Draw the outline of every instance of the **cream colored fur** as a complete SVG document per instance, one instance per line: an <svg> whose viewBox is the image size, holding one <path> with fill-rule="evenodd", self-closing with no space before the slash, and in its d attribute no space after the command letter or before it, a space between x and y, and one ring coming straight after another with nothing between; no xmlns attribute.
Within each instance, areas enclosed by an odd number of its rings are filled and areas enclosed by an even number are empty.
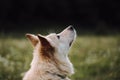
<svg viewBox="0 0 120 80"><path fill-rule="evenodd" d="M49 36L36 35L38 36L31 34L26 34L26 35L33 45L34 46L33 57L33 58L30 69L28 71L25 75L23 79L24 80L71 80L67 77L73 74L74 72L73 66L68 57L68 53L71 46L71 44L74 40L76 36L76 33L73 27L71 26L69 26L69 27L62 31L61 33L57 34L53 33L48 35ZM64 78L60 77L63 76L64 76ZM60 75L62 76L59 76Z"/></svg>

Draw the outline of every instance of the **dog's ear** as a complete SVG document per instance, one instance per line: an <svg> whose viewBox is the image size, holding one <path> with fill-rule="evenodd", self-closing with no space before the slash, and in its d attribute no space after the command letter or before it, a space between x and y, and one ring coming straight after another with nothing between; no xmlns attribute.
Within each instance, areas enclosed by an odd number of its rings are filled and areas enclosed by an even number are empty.
<svg viewBox="0 0 120 80"><path fill-rule="evenodd" d="M45 58L49 59L53 59L53 53L55 52L54 48L50 45L49 41L43 36L39 34L38 33L38 37L42 46L41 47L41 54L44 60Z"/></svg>
<svg viewBox="0 0 120 80"><path fill-rule="evenodd" d="M39 40L38 37L32 34L27 33L26 36L31 42L33 45L33 46L37 46L35 45L37 44Z"/></svg>
<svg viewBox="0 0 120 80"><path fill-rule="evenodd" d="M49 43L47 39L42 36L43 35L38 34L38 37L41 43L41 45L45 46L49 45Z"/></svg>

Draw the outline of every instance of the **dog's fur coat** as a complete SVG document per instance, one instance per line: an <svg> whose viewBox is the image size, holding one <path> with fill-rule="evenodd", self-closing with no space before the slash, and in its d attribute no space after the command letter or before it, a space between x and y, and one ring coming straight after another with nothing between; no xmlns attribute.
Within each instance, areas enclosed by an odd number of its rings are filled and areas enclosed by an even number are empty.
<svg viewBox="0 0 120 80"><path fill-rule="evenodd" d="M61 33L57 34L53 33L48 35L49 36L43 36L39 34L37 36L32 34L26 34L27 38L30 40L34 47L33 55L33 59L31 64L31 68L29 70L25 75L23 79L24 80L71 80L67 77L73 74L74 73L73 66L70 61L68 57L68 52L70 47L76 36L76 32L74 28L71 26L69 26L69 27L62 31Z"/></svg>

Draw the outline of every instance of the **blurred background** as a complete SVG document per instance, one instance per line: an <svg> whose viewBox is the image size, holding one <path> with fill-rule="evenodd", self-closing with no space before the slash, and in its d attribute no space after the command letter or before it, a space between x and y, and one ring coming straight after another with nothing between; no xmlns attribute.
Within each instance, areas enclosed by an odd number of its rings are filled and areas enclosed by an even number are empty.
<svg viewBox="0 0 120 80"><path fill-rule="evenodd" d="M88 30L92 32L97 32L98 34L109 33L115 33L119 32L120 28L120 9L119 1L114 0L56 0L58 1L54 0L1 0L0 3L0 32L7 33L13 31L17 32L20 31L25 31L26 33L26 29L32 30L37 29L41 30L41 28L45 28L46 26L46 29L53 27L58 29L58 27L64 27L64 28L70 24L75 26L79 30L84 32L83 30L87 31Z"/></svg>
<svg viewBox="0 0 120 80"><path fill-rule="evenodd" d="M74 65L75 69L75 74L70 78L73 80L120 80L120 25L120 2L116 0L0 0L0 80L22 80L25 71L29 70L30 65L29 65L32 59L32 50L33 50L32 46L29 42L25 37L25 33L30 33L37 34L39 33L45 35L50 33L53 32L59 33L60 32L65 28L70 25L73 25L77 31L77 38L72 47L69 55L71 60Z"/></svg>

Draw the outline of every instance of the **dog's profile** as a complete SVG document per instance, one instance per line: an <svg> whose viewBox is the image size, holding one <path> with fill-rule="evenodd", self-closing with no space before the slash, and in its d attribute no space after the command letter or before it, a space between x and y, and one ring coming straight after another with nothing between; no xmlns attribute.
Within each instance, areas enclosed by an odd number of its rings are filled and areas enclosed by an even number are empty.
<svg viewBox="0 0 120 80"><path fill-rule="evenodd" d="M73 66L68 57L68 52L71 46L71 45L75 39L76 37L76 33L75 29L71 26L69 26L60 33L59 34L53 33L46 36L43 36L39 34L37 35L30 34L26 34L27 38L30 40L34 47L33 56L33 58L30 69L28 71L25 75L23 79L24 80L71 80L67 77L73 74L74 72Z"/></svg>

